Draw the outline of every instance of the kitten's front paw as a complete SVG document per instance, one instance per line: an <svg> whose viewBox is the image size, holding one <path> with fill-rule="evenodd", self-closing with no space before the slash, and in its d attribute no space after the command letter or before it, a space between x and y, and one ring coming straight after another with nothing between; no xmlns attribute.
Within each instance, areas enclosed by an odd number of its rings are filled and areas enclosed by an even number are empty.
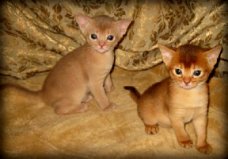
<svg viewBox="0 0 228 159"><path fill-rule="evenodd" d="M145 125L145 132L148 134L153 135L158 133L159 129L159 128L158 124L154 124L156 125Z"/></svg>
<svg viewBox="0 0 228 159"><path fill-rule="evenodd" d="M118 106L116 104L112 103L110 103L107 107L103 108L104 111L108 111L116 108Z"/></svg>
<svg viewBox="0 0 228 159"><path fill-rule="evenodd" d="M207 142L205 145L201 146L197 146L196 149L200 152L206 154L208 154L212 152L212 148Z"/></svg>
<svg viewBox="0 0 228 159"><path fill-rule="evenodd" d="M187 140L183 141L179 141L180 146L184 147L185 148L192 148L193 144L192 140Z"/></svg>

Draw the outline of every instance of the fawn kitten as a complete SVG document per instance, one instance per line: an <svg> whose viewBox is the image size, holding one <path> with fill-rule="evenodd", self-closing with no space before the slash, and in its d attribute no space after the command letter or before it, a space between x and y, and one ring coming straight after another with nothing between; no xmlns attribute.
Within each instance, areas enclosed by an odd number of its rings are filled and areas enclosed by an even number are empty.
<svg viewBox="0 0 228 159"><path fill-rule="evenodd" d="M211 146L207 143L206 138L208 95L208 88L207 81L211 71L212 71L222 48L221 46L217 46L211 49L205 49L192 45L184 45L174 49L172 49L162 45L158 45L162 55L163 60L171 76L155 84L148 88L142 95L133 87L129 86L125 86L125 89L130 90L132 98L137 102L138 108L138 114L144 123L146 133L151 134L156 134L159 129L159 125L167 126L171 126L174 130L179 144L186 148L192 147L193 143L185 129L185 124L192 121L194 126L197 137L196 147L199 152L206 153L210 153L212 150Z"/></svg>
<svg viewBox="0 0 228 159"><path fill-rule="evenodd" d="M68 114L78 112L84 112L87 108L87 103L93 96L102 109L107 109L112 107L115 105L110 102L106 94L106 93L112 90L112 83L110 74L114 61L114 48L124 35L126 33L127 29L131 22L131 20L114 20L113 18L106 16L98 16L91 18L87 16L79 14L75 18L78 25L86 40L85 44L68 54L59 61L50 72L45 81L42 90L38 91L37 93L46 104L53 106L57 114Z"/></svg>

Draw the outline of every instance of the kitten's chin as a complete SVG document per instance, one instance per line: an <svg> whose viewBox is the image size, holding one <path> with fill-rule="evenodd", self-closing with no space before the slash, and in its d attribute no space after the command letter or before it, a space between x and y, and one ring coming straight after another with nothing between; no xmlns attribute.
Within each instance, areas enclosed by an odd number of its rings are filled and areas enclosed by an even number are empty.
<svg viewBox="0 0 228 159"><path fill-rule="evenodd" d="M180 82L179 86L184 89L191 89L196 87L198 85L188 85L181 83Z"/></svg>
<svg viewBox="0 0 228 159"><path fill-rule="evenodd" d="M97 50L99 53L104 54L105 53L109 51L107 50Z"/></svg>
<svg viewBox="0 0 228 159"><path fill-rule="evenodd" d="M95 48L96 51L102 54L103 54L109 51L109 49L107 49Z"/></svg>
<svg viewBox="0 0 228 159"><path fill-rule="evenodd" d="M191 89L197 87L195 86L181 86L181 88L186 89Z"/></svg>

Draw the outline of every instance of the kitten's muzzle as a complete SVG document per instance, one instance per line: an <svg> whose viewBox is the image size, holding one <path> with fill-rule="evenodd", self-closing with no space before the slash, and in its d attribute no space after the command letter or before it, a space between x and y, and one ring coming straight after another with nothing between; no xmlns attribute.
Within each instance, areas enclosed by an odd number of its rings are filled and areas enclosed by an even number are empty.
<svg viewBox="0 0 228 159"><path fill-rule="evenodd" d="M183 83L184 81L185 85L187 85L191 82L191 78L187 77L185 78L183 78Z"/></svg>
<svg viewBox="0 0 228 159"><path fill-rule="evenodd" d="M104 41L100 41L99 44L100 48L103 49L103 47L104 47L106 43Z"/></svg>

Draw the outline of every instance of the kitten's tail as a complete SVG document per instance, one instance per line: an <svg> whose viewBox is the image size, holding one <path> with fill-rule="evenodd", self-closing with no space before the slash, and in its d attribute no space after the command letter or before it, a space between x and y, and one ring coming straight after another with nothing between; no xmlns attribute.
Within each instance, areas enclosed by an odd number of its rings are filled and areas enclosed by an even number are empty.
<svg viewBox="0 0 228 159"><path fill-rule="evenodd" d="M130 95L135 102L137 103L139 98L140 98L141 95L135 87L131 86L124 86L125 89L130 91Z"/></svg>
<svg viewBox="0 0 228 159"><path fill-rule="evenodd" d="M41 97L41 93L43 92L39 91L35 91L29 90L21 86L12 84L2 84L4 85L0 85L0 97L3 98L8 95L15 97L18 100L22 100L23 102L28 101L32 103L34 102L37 103L38 101L42 101Z"/></svg>

